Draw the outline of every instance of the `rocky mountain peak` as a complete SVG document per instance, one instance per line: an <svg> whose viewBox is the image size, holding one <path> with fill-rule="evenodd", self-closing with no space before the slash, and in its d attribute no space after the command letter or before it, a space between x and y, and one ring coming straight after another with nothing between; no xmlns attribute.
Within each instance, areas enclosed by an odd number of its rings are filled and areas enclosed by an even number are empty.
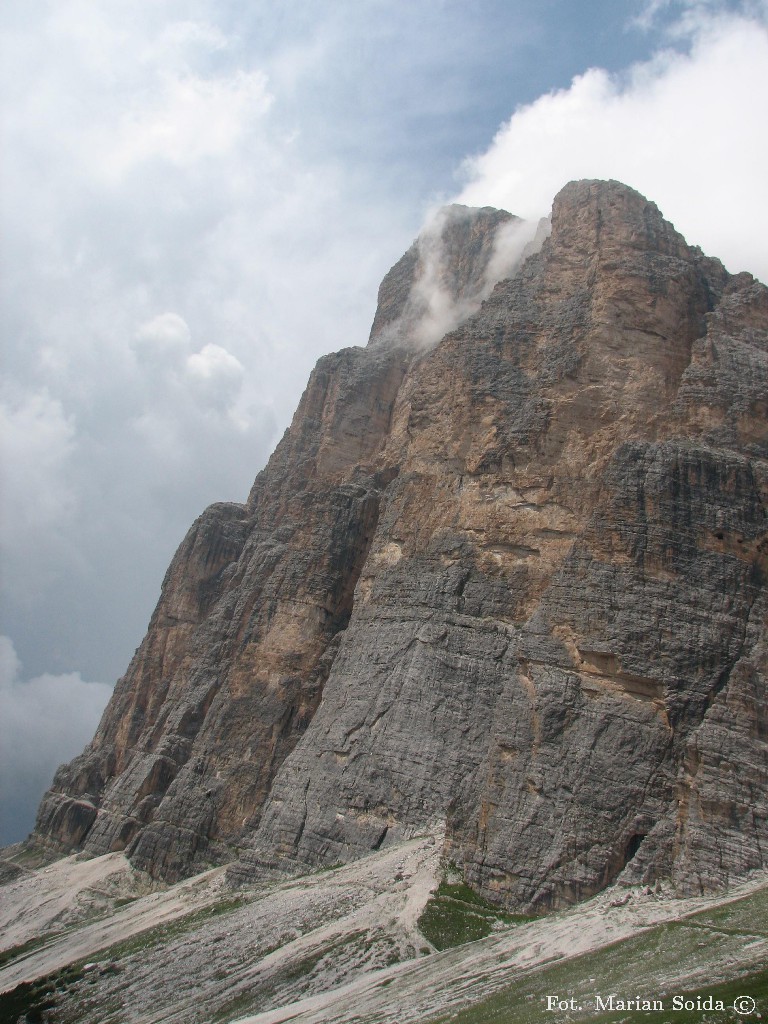
<svg viewBox="0 0 768 1024"><path fill-rule="evenodd" d="M678 253L687 247L685 241L664 218L657 206L635 190L615 180L597 180L583 179L568 183L555 197L551 214L552 230L558 245L596 251L602 247L627 245L664 254Z"/></svg>
<svg viewBox="0 0 768 1024"><path fill-rule="evenodd" d="M522 260L531 250L532 231L530 225L504 211L490 208L473 208L453 203L436 211L412 246L385 276L380 287L377 308L368 344L399 344L422 350L430 347L478 309L497 281L514 273Z"/></svg>
<svg viewBox="0 0 768 1024"><path fill-rule="evenodd" d="M618 182L582 181L567 185L555 199L551 227L526 225L502 211L446 208L384 278L369 345L323 357L314 370L292 423L244 504L214 504L195 522L172 562L150 627L86 752L59 771L40 808L34 842L55 850L126 851L135 865L169 880L227 861L231 882L349 860L433 826L446 827L445 852L488 899L536 912L578 901L615 880L669 880L679 892L701 892L766 864L768 805L766 678L768 291L748 275L729 276L720 263L688 245L651 202Z"/></svg>

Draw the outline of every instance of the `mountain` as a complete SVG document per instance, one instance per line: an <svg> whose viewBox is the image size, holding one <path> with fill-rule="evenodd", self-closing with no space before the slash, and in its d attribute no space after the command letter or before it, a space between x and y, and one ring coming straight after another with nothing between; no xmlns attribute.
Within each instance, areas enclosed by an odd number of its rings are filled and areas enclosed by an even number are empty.
<svg viewBox="0 0 768 1024"><path fill-rule="evenodd" d="M613 882L669 882L683 896L721 888L768 862L767 710L768 290L748 274L733 275L685 241L650 202L618 182L582 181L566 185L537 233L502 211L448 207L384 278L369 345L326 356L316 366L290 426L244 504L214 504L195 522L171 563L149 629L85 753L59 770L41 805L29 848L61 854L125 852L134 866L167 883L226 862L231 885L348 861L444 825L444 853L474 889L495 904L537 913L586 899Z"/></svg>

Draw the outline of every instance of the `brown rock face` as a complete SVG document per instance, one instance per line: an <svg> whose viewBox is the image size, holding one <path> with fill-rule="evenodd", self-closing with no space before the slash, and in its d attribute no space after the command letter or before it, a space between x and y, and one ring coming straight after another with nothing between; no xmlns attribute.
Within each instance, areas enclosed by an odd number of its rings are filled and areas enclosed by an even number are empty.
<svg viewBox="0 0 768 1024"><path fill-rule="evenodd" d="M767 671L768 291L745 273L734 277L683 239L650 202L617 182L575 182L554 201L551 237L487 295L510 219L497 211L452 211L386 275L368 349L350 349L319 361L290 428L243 506L215 505L197 521L171 564L150 629L86 753L60 770L38 813L37 840L96 853L126 847L135 864L169 879L231 857L233 882L265 871L347 860L444 819L448 854L483 893L512 906L545 910L587 897L621 875L632 882L668 876L684 892L710 889L768 861ZM430 348L430 331L459 323Z"/></svg>

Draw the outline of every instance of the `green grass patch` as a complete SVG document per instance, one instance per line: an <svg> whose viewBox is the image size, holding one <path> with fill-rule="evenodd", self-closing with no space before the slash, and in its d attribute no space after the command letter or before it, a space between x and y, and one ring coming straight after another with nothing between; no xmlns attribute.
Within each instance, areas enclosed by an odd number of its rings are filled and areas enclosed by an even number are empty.
<svg viewBox="0 0 768 1024"><path fill-rule="evenodd" d="M762 891L741 900L676 921L669 922L593 952L523 974L502 991L462 1011L438 1020L455 1024L561 1024L571 1021L588 1021L593 1024L749 1024L761 1020L755 1015L740 1017L732 1007L736 996L752 996L764 1021L768 1015L768 952L756 943L750 955L753 937L765 934L768 891ZM598 994L605 1000L614 993L614 1002L633 999L662 1000L663 1010L602 1009L595 1000ZM697 995L723 1001L725 1010L673 1008L674 996L695 1000ZM576 1008L547 1010L547 996L576 1001ZM709 982L708 978L717 978L724 963L737 965L728 970L737 980ZM702 979L696 988L694 978Z"/></svg>
<svg viewBox="0 0 768 1024"><path fill-rule="evenodd" d="M33 938L22 944L8 948L0 952L0 968L4 967L11 962L32 952L46 943L50 937L48 936L39 936Z"/></svg>
<svg viewBox="0 0 768 1024"><path fill-rule="evenodd" d="M695 990L680 986L649 986L639 982L627 987L605 962L597 963L591 955L582 959L577 977L571 964L522 978L517 984L448 1018L439 1018L445 1024L495 1024L561 1024L568 1021L587 1021L591 1024L746 1024L761 1019L754 1016L741 1017L733 1008L734 999L740 996L752 996L764 1020L768 1009L768 968L721 984L710 985L704 982ZM650 1000L659 999L663 1005L663 1010L619 1010L598 1012L594 996L599 993L605 1002L610 992L615 994L614 1002L640 997ZM712 997L713 1003L723 1001L725 1010L674 1009L673 999L676 995L685 1000ZM573 996L579 1009L560 1012L547 1010L547 998L550 994L566 1000ZM590 976L595 982L585 984Z"/></svg>
<svg viewBox="0 0 768 1024"><path fill-rule="evenodd" d="M15 1024L19 1018L31 1024L38 1024L44 1020L46 1012L54 1008L57 1003L55 986L46 985L41 982L19 984L11 991L0 994L0 1023L5 1024Z"/></svg>
<svg viewBox="0 0 768 1024"><path fill-rule="evenodd" d="M29 983L21 983L8 992L0 993L0 1024L16 1024L20 1017L27 1024L41 1024L49 1018L49 1011L54 1010L58 1004L61 995L83 978L82 970L77 966L71 965L60 971Z"/></svg>
<svg viewBox="0 0 768 1024"><path fill-rule="evenodd" d="M418 921L418 927L427 940L438 950L442 950L482 938L490 934L494 923L486 915L474 913L461 903L443 898L431 898Z"/></svg>
<svg viewBox="0 0 768 1024"><path fill-rule="evenodd" d="M98 952L99 959L120 960L136 953L142 952L163 944L169 943L197 926L217 917L237 910L251 902L247 897L234 897L227 900L223 900L160 925L139 932L125 940L103 949Z"/></svg>
<svg viewBox="0 0 768 1024"><path fill-rule="evenodd" d="M424 936L436 949L441 950L460 945L485 937L502 924L521 923L532 919L521 915L512 915L500 910L474 891L465 882L450 882L444 879L429 899L418 921L418 927Z"/></svg>
<svg viewBox="0 0 768 1024"><path fill-rule="evenodd" d="M691 923L718 929L728 932L757 935L768 935L768 887L751 895L709 910L701 911L685 920Z"/></svg>
<svg viewBox="0 0 768 1024"><path fill-rule="evenodd" d="M309 877L330 872L334 872L345 866L345 863L339 861L326 865L322 865L310 872L305 876L297 876L300 878L305 877Z"/></svg>
<svg viewBox="0 0 768 1024"><path fill-rule="evenodd" d="M258 992L249 990L238 994L222 1004L211 1019L211 1024L223 1024L255 1011L258 998Z"/></svg>
<svg viewBox="0 0 768 1024"><path fill-rule="evenodd" d="M757 1011L764 1017L768 1007L768 968L754 974L713 986L703 986L697 991L667 993L663 999L665 1010L609 1012L592 1018L595 1024L616 1024L620 1021L626 1024L693 1024L746 1024L752 1015L743 1016L734 1010L734 1001L740 997L749 996L755 1000ZM714 1006L719 1002L724 1003L724 1009L697 1009L697 998L710 997ZM676 994L683 1002L681 1009L675 1009L673 999ZM685 1009L685 1000L695 1004L693 1009Z"/></svg>
<svg viewBox="0 0 768 1024"><path fill-rule="evenodd" d="M359 946L367 949L366 932L360 931L353 931L348 934L340 936L314 952L296 961L281 972L282 981L293 981L310 976L321 962L327 958L338 954L342 950L351 946Z"/></svg>

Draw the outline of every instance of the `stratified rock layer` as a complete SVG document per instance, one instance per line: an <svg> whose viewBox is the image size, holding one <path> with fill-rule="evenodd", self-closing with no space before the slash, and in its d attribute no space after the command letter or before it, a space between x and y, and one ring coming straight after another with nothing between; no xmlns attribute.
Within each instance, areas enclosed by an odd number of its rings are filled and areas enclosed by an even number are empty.
<svg viewBox="0 0 768 1024"><path fill-rule="evenodd" d="M551 237L470 316L467 296L482 296L504 214L453 210L442 230L438 279L466 318L433 349L419 350L418 313L425 303L423 250L413 248L384 280L370 346L321 359L286 435L244 506L215 505L198 520L173 561L147 637L117 691L91 747L60 773L41 807L36 830L47 842L97 852L126 847L135 864L169 879L242 849L230 879L351 859L443 819L447 822L446 853L486 895L516 907L545 910L586 897L621 875L632 882L670 876L683 893L713 888L768 862L766 669L768 291L746 273L734 277L685 241L642 196L616 182L576 182L554 201Z"/></svg>

